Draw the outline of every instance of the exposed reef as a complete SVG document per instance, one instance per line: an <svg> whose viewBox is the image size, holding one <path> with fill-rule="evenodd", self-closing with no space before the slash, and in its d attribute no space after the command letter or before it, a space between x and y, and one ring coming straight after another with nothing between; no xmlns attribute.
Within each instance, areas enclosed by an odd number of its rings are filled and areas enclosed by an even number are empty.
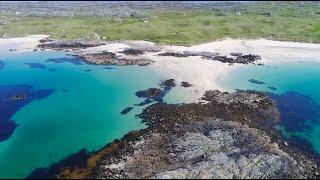
<svg viewBox="0 0 320 180"><path fill-rule="evenodd" d="M91 154L84 165L65 165L57 163L52 168L36 170L30 177L61 178L319 178L320 170L315 159L299 152L281 138L272 127L279 122L279 114L272 101L263 93L247 91L239 91L232 93L221 92L216 90L206 92L202 98L205 103L175 104L158 103L148 106L139 116L147 125L146 129L130 132L121 139L110 143L100 150ZM159 90L154 90L141 93L142 97L154 97L161 94Z"/></svg>
<svg viewBox="0 0 320 180"><path fill-rule="evenodd" d="M181 57L196 56L200 56L204 59L211 60L219 61L225 63L229 63L231 64L236 63L245 64L254 63L259 60L261 60L261 56L257 55L248 54L246 55L242 55L242 53L231 53L232 56L228 57L229 56L220 56L219 53L205 52L187 51L183 51L185 52L166 52L160 53L157 55L162 56L166 56Z"/></svg>

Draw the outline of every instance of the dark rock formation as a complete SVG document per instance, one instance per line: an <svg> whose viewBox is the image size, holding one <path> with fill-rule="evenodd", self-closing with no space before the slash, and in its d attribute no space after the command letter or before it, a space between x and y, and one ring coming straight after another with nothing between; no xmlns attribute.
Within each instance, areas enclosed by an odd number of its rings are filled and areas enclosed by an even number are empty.
<svg viewBox="0 0 320 180"><path fill-rule="evenodd" d="M160 56L167 56L182 57L188 57L189 55L183 53L175 52L166 52L158 54Z"/></svg>
<svg viewBox="0 0 320 180"><path fill-rule="evenodd" d="M145 98L160 102L164 101L163 100L162 98L165 96L165 92L163 90L156 88L150 88L146 90L142 90L135 93L136 96L140 98Z"/></svg>
<svg viewBox="0 0 320 180"><path fill-rule="evenodd" d="M181 84L182 87L190 87L193 86L189 83L185 81L182 81Z"/></svg>
<svg viewBox="0 0 320 180"><path fill-rule="evenodd" d="M166 91L172 90L170 89L176 86L175 80L173 79L169 79L164 81L163 80L160 84L160 87L164 88L165 92Z"/></svg>
<svg viewBox="0 0 320 180"><path fill-rule="evenodd" d="M265 84L265 82L253 79L251 79L247 80L251 83L258 84Z"/></svg>
<svg viewBox="0 0 320 180"><path fill-rule="evenodd" d="M261 59L261 57L257 55L252 55L251 54L247 55L237 56L236 58L224 56L216 56L208 59L219 61L225 63L237 63L246 64L253 63Z"/></svg>
<svg viewBox="0 0 320 180"><path fill-rule="evenodd" d="M38 48L47 49L63 50L68 49L80 49L84 48L100 46L101 45L105 45L105 43L94 43L78 41L56 41L52 42L48 42L40 44L37 46Z"/></svg>
<svg viewBox="0 0 320 180"><path fill-rule="evenodd" d="M96 64L101 65L99 64L108 65L114 65L121 66L130 65L134 65L145 66L150 64L154 62L148 59L130 59L120 58L114 53L105 51L101 53L86 54L82 55L78 55L77 57L82 60L88 63L92 64Z"/></svg>
<svg viewBox="0 0 320 180"><path fill-rule="evenodd" d="M132 110L134 108L132 107L126 107L125 109L121 111L121 114L126 114Z"/></svg>
<svg viewBox="0 0 320 180"><path fill-rule="evenodd" d="M44 43L56 41L53 39L48 37L40 40L39 41L40 43Z"/></svg>
<svg viewBox="0 0 320 180"><path fill-rule="evenodd" d="M261 57L257 55L247 54L249 55L242 55L242 53L231 53L232 56L236 56L235 57L219 56L219 53L204 52L188 51L184 51L183 53L179 52L166 52L158 54L160 56L168 56L181 57L196 56L200 56L204 59L219 61L225 63L231 63L229 64L237 63L246 64L253 63L261 59Z"/></svg>
<svg viewBox="0 0 320 180"><path fill-rule="evenodd" d="M127 49L123 49L125 50L118 52L121 53L122 53L126 55L141 55L145 53L145 51L138 49L129 48Z"/></svg>
<svg viewBox="0 0 320 180"><path fill-rule="evenodd" d="M116 140L93 154L88 158L86 166L75 167L74 164L67 166L53 167L57 171L44 178L73 178L77 177L86 178L319 178L319 169L315 160L291 149L289 143L288 146L282 145L284 141L268 135L272 132L269 127L261 131L261 123L267 120L273 123L278 122L278 118L277 111L271 101L262 93L239 91L232 93L228 93L217 91L207 91L203 98L208 103L195 103L178 105L174 104L157 103L146 108L140 116L148 126L146 129L130 132L120 140ZM50 168L42 172L51 172ZM36 174L42 178L42 174Z"/></svg>
<svg viewBox="0 0 320 180"><path fill-rule="evenodd" d="M229 54L232 56L237 56L235 57L242 56L243 53L235 52Z"/></svg>
<svg viewBox="0 0 320 180"><path fill-rule="evenodd" d="M201 51L202 52L192 51L183 51L184 54L188 56L200 56L204 57L209 58L216 56L220 55L218 54L220 53L216 53Z"/></svg>

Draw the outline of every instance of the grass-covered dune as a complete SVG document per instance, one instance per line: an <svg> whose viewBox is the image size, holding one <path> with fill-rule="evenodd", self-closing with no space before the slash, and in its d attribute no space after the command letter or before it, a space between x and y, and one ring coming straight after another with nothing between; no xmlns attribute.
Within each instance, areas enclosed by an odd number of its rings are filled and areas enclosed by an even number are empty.
<svg viewBox="0 0 320 180"><path fill-rule="evenodd" d="M320 7L319 3L305 2L272 2L256 3L252 2L235 8L206 10L170 10L158 9L150 10L143 16L107 17L84 16L66 17L18 17L20 21L13 21L4 25L0 25L0 34L4 34L16 36L23 36L33 34L48 34L59 39L79 39L83 38L90 39L123 40L146 40L164 44L182 44L186 45L203 43L227 37L236 38L265 38L281 40L311 42L320 43ZM15 15L2 14L0 18L14 18Z"/></svg>

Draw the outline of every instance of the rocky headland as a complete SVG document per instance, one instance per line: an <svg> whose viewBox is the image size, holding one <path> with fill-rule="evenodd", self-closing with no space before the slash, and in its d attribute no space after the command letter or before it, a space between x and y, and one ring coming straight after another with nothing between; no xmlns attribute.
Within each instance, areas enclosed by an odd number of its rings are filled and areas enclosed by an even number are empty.
<svg viewBox="0 0 320 180"><path fill-rule="evenodd" d="M137 131L133 131L124 136L121 140L116 140L98 151L93 153L81 164L71 164L65 165L57 163L48 169L37 169L29 177L70 178L319 178L319 172L318 159L301 152L283 140L274 127L279 121L279 114L272 101L265 94L257 92L241 91L230 93L214 90L206 92L199 103L179 104L168 104L160 102L148 106L139 116L146 124L148 128ZM163 83L173 85L171 79ZM151 93L152 98L158 93Z"/></svg>

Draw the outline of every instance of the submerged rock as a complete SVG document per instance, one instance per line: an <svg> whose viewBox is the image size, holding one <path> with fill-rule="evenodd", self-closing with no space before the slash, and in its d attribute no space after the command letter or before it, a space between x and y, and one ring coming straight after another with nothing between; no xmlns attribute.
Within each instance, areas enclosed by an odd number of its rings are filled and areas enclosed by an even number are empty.
<svg viewBox="0 0 320 180"><path fill-rule="evenodd" d="M126 114L132 110L134 108L132 107L126 107L125 109L121 111L121 114Z"/></svg>
<svg viewBox="0 0 320 180"><path fill-rule="evenodd" d="M167 91L176 86L175 80L173 79L167 79L169 80L162 81L160 84L161 87L164 88L165 91Z"/></svg>
<svg viewBox="0 0 320 180"><path fill-rule="evenodd" d="M142 98L146 98L158 101L162 101L163 96L164 98L165 92L163 90L156 88L150 88L146 90L142 90L135 93L137 97Z"/></svg>
<svg viewBox="0 0 320 180"><path fill-rule="evenodd" d="M31 68L45 69L47 67L45 65L38 63L23 63L29 66Z"/></svg>
<svg viewBox="0 0 320 180"><path fill-rule="evenodd" d="M258 84L265 84L265 82L253 79L251 79L247 80L251 83Z"/></svg>

